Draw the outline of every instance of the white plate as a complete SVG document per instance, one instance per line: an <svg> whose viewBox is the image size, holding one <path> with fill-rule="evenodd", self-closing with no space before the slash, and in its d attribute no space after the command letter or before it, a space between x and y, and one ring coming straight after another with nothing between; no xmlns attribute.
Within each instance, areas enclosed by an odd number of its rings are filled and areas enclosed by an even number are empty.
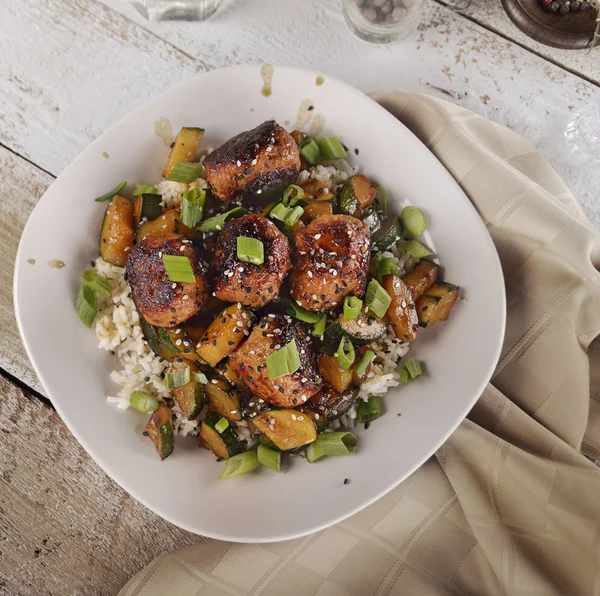
<svg viewBox="0 0 600 596"><path fill-rule="evenodd" d="M105 472L138 500L165 519L191 532L230 541L265 542L296 538L313 532L350 516L390 491L433 454L472 408L490 378L500 352L505 322L505 295L501 267L492 241L474 208L450 175L414 135L364 94L327 76L323 85L316 85L317 73L284 67L275 67L272 96L262 96L260 66L245 66L209 72L179 86L135 111L90 145L55 181L36 206L26 226L18 252L15 275L15 307L21 336L45 391L73 434ZM301 101L307 99L315 103L311 115L323 114L326 119L324 134L337 134L344 140L362 171L387 189L393 210L408 200L425 211L446 279L463 287L465 300L457 304L449 321L420 333L413 352L426 363L427 376L390 392L385 399L386 414L366 431L358 428L359 448L352 456L334 457L311 464L294 457L285 473L277 474L267 469L228 481L217 480L223 465L191 439L178 441L173 455L161 463L149 441L140 434L147 417L132 410L124 412L106 403L105 396L116 392L109 377L115 358L97 349L95 334L80 323L73 307L81 273L97 255L97 239L105 205L92 200L123 180L151 182L159 179L169 150L155 134L155 122L168 117L175 132L182 126L203 126L207 131L200 148L215 147L230 137L273 117L293 128ZM63 260L67 266L61 270L46 266L49 259Z"/></svg>

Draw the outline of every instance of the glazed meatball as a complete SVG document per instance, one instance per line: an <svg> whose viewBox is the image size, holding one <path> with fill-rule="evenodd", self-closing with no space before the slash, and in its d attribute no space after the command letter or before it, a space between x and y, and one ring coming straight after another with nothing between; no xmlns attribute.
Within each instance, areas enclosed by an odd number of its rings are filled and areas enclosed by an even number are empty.
<svg viewBox="0 0 600 596"><path fill-rule="evenodd" d="M353 294L361 298L365 290L370 252L370 232L367 224L351 216L341 215L323 215L315 219L295 235L295 261L291 276L291 295L301 307L314 311L323 311L340 305L346 295Z"/></svg>
<svg viewBox="0 0 600 596"><path fill-rule="evenodd" d="M277 296L282 282L290 267L290 248L288 240L271 221L259 215L251 214L227 222L218 237L214 251L215 279L214 293L217 298L226 302L238 302L252 308L260 308ZM264 245L264 264L256 265L240 261L237 255L237 240L239 236L259 239Z"/></svg>
<svg viewBox="0 0 600 596"><path fill-rule="evenodd" d="M162 236L148 236L137 244L127 259L125 275L131 287L134 302L141 316L150 324L161 327L169 327L184 322L198 312L208 297L208 286L199 264L198 254L191 242L176 234L169 234ZM173 283L168 279L163 260L162 255L187 256L195 274L196 283Z"/></svg>
<svg viewBox="0 0 600 596"><path fill-rule="evenodd" d="M298 147L290 134L274 121L270 120L249 131L244 132L230 139L206 157L203 163L206 171L206 178L213 193L221 200L226 202L251 196L286 186L295 181L300 171L300 157Z"/></svg>
<svg viewBox="0 0 600 596"><path fill-rule="evenodd" d="M276 406L295 407L304 403L322 388L322 379L318 371L318 362L310 334L303 324L286 315L275 315L271 314L263 318L254 328L247 340L230 355L229 360L232 369L242 380L252 394ZM293 373L274 379L269 378L266 362L266 358L292 341L295 340L301 364L300 368Z"/></svg>

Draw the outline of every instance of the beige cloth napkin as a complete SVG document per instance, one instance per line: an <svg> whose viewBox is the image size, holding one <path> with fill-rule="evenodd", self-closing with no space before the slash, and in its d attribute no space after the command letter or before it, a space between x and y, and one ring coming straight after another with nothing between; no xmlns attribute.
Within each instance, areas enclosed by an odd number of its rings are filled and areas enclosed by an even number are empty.
<svg viewBox="0 0 600 596"><path fill-rule="evenodd" d="M427 96L397 91L377 92L372 96L406 125L433 151L473 201L495 242L505 274L508 305L508 325L502 355L491 382L467 418L430 461L388 495L347 521L304 539L269 545L232 544L211 540L158 558L127 583L119 596L247 596L320 596L530 595L600 595L600 469L581 453L600 458L600 235L590 227L578 205L554 171L526 140L514 133L461 108Z"/></svg>

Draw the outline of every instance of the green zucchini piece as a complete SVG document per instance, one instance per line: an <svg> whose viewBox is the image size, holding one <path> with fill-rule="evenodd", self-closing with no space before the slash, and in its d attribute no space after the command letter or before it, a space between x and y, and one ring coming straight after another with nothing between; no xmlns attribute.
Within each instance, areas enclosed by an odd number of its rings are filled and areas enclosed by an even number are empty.
<svg viewBox="0 0 600 596"><path fill-rule="evenodd" d="M222 379L211 379L204 387L210 409L218 413L223 417L231 421L237 422L241 421L240 399L238 394L227 382Z"/></svg>
<svg viewBox="0 0 600 596"><path fill-rule="evenodd" d="M422 327L427 327L439 321L446 321L452 308L457 300L459 292L459 287L442 282L436 282L416 301L416 307L419 323Z"/></svg>
<svg viewBox="0 0 600 596"><path fill-rule="evenodd" d="M182 162L193 162L196 154L199 143L204 133L204 129L192 127L183 127L179 132L173 144L164 170L162 174L165 179L177 163Z"/></svg>
<svg viewBox="0 0 600 596"><path fill-rule="evenodd" d="M133 202L126 198L117 194L110 202L107 207L102 225L100 237L99 248L100 256L109 263L120 267L124 267L135 240L135 227Z"/></svg>
<svg viewBox="0 0 600 596"><path fill-rule="evenodd" d="M171 366L171 371L181 370L190 366L190 381L186 384L180 387L171 389L171 392L184 415L190 420L197 418L204 404L205 397L203 385L197 380L194 373L199 372L199 368L194 364L190 362L175 360Z"/></svg>
<svg viewBox="0 0 600 596"><path fill-rule="evenodd" d="M162 206L161 208L162 195L156 194L148 194L144 193L136 197L134 204L134 216L135 224L138 225L144 222L154 220L162 214Z"/></svg>
<svg viewBox="0 0 600 596"><path fill-rule="evenodd" d="M350 339L355 346L360 346L365 345L382 338L386 333L386 325L383 320L363 312L355 319L346 319L343 315L328 327L325 333L326 337L335 348L344 336Z"/></svg>
<svg viewBox="0 0 600 596"><path fill-rule="evenodd" d="M155 327L155 331L157 335L159 342L170 352L174 354L178 353L180 351L173 342L166 329L161 327Z"/></svg>
<svg viewBox="0 0 600 596"><path fill-rule="evenodd" d="M286 451L296 449L314 441L317 437L316 427L311 417L293 409L282 409L278 410L270 410L253 418L253 425L261 432L281 450Z"/></svg>
<svg viewBox="0 0 600 596"><path fill-rule="evenodd" d="M228 459L241 451L242 446L231 426L227 427L221 434L215 428L222 416L216 412L211 412L203 419L200 430L200 440L201 446L213 452L216 456L224 459Z"/></svg>
<svg viewBox="0 0 600 596"><path fill-rule="evenodd" d="M389 216L382 224L380 229L372 236L372 250L379 252L383 252L390 249L402 236L402 223L399 217L395 216Z"/></svg>
<svg viewBox="0 0 600 596"><path fill-rule="evenodd" d="M339 207L341 212L347 215L355 215L366 209L373 204L376 194L376 190L366 176L358 174L349 178L344 184L340 192L339 199Z"/></svg>
<svg viewBox="0 0 600 596"><path fill-rule="evenodd" d="M170 409L164 402L159 405L157 410L153 413L148 422L145 429L146 434L153 442L162 461L173 452L174 444L174 434Z"/></svg>
<svg viewBox="0 0 600 596"><path fill-rule="evenodd" d="M381 221L376 211L372 211L372 212L361 220L368 225L371 234L375 234L381 227Z"/></svg>

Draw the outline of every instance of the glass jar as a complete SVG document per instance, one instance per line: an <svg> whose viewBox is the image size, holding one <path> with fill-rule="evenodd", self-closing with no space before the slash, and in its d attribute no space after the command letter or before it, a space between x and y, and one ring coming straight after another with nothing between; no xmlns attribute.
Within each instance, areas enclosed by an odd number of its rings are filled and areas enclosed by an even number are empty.
<svg viewBox="0 0 600 596"><path fill-rule="evenodd" d="M206 20L216 12L221 0L131 0L135 8L146 18L152 21L175 20L195 21Z"/></svg>
<svg viewBox="0 0 600 596"><path fill-rule="evenodd" d="M424 0L343 0L344 18L351 31L364 40L375 43L388 43L400 41L415 33L423 10Z"/></svg>

